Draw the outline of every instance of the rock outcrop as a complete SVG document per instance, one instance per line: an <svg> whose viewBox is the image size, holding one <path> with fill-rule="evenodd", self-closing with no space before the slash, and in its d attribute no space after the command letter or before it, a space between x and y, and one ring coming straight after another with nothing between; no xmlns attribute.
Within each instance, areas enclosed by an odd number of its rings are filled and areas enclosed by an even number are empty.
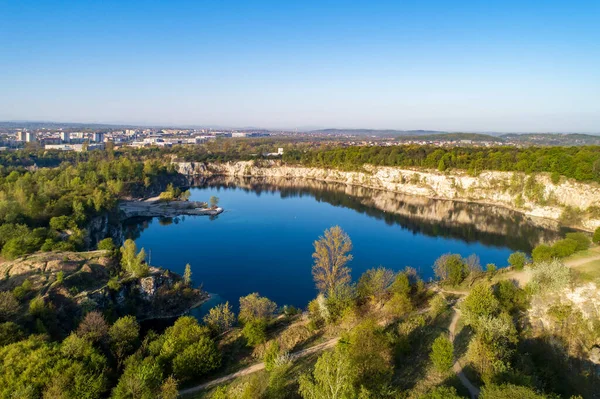
<svg viewBox="0 0 600 399"><path fill-rule="evenodd" d="M349 186L359 186L399 193L430 198L489 204L509 208L529 216L549 219L562 222L571 226L590 231L600 226L600 218L596 215L584 215L585 211L597 206L600 201L600 186L596 184L589 184L563 179L555 184L547 174L529 176L521 173L486 171L474 177L463 171L440 172L429 170L415 170L365 165L362 171L347 171L286 165L281 161L271 161L246 161L206 164L185 162L177 163L179 172L188 176L206 176L215 175L297 179L308 179L345 184ZM572 217L565 217L565 210L571 213Z"/></svg>

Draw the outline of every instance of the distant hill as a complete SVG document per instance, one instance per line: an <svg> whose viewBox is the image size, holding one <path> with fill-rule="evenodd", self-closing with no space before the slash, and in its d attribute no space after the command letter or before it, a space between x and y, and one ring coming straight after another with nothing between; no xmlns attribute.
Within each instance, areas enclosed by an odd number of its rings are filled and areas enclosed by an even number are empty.
<svg viewBox="0 0 600 399"><path fill-rule="evenodd" d="M389 136L416 136L434 134L442 134L446 133L441 131L419 130L407 130L379 129L338 129L333 128L329 129L322 129L310 131L306 133L321 134L326 134L330 135L334 134L339 135L370 136L376 136L380 137Z"/></svg>
<svg viewBox="0 0 600 399"><path fill-rule="evenodd" d="M431 134L419 135L403 136L398 138L399 140L404 141L412 140L427 141L446 141L444 142L466 140L482 142L484 141L497 142L502 142L505 140L503 138L491 136L491 135L476 133L441 133L439 134Z"/></svg>
<svg viewBox="0 0 600 399"><path fill-rule="evenodd" d="M560 145L567 146L590 145L600 145L600 136L595 135L574 133L569 134L553 133L539 133L537 134L503 134L501 137L507 141L521 144L538 145Z"/></svg>

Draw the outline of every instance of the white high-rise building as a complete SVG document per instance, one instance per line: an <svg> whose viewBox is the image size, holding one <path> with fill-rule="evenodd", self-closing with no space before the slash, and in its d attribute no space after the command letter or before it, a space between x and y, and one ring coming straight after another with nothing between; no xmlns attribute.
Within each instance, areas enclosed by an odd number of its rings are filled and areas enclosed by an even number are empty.
<svg viewBox="0 0 600 399"><path fill-rule="evenodd" d="M71 142L70 141L70 133L68 132L61 132L60 135L62 142L67 143Z"/></svg>
<svg viewBox="0 0 600 399"><path fill-rule="evenodd" d="M95 132L92 137L92 141L100 143L104 141L104 133L99 132Z"/></svg>
<svg viewBox="0 0 600 399"><path fill-rule="evenodd" d="M26 140L26 132L24 131L20 131L18 132L17 133L17 141L25 142Z"/></svg>
<svg viewBox="0 0 600 399"><path fill-rule="evenodd" d="M36 133L34 132L27 132L26 135L26 142L36 142Z"/></svg>

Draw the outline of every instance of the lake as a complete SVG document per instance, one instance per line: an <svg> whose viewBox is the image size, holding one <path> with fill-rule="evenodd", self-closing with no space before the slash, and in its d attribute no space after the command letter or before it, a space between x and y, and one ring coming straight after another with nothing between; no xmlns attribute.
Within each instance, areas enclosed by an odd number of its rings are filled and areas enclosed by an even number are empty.
<svg viewBox="0 0 600 399"><path fill-rule="evenodd" d="M127 236L135 239L139 249L143 246L150 255L151 264L183 273L186 263L191 263L194 283L216 296L195 313L201 314L216 303L227 300L236 308L240 297L256 291L278 303L304 307L316 294L311 274L313 243L329 227L339 225L347 232L353 243L353 259L349 265L355 280L366 270L380 265L398 271L410 266L416 269L425 281L433 278L432 264L443 253L458 253L465 257L475 253L484 267L489 263L504 266L509 255L516 250L530 251L538 242L557 239L562 233L548 222L534 221L514 212L502 208L459 202L426 199L382 191L314 181L215 178L195 182L198 186L191 189L191 200L206 201L212 196L220 197L219 205L226 210L217 217L197 216L136 221L125 226Z"/></svg>

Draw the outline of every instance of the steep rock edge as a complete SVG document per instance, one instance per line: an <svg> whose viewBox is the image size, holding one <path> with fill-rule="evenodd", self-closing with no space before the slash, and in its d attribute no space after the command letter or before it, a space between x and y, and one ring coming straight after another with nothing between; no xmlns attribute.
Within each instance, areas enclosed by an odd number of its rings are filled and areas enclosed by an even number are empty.
<svg viewBox="0 0 600 399"><path fill-rule="evenodd" d="M27 292L21 302L21 310L18 315L25 323L29 322L27 309L29 301L38 295L44 298L45 303L53 309L56 317L48 327L53 336L58 337L63 336L76 327L82 315L88 310L100 310L108 313L114 318L131 313L141 320L165 318L178 316L208 299L208 294L200 289L188 288L183 285L181 276L165 269L151 267L148 276L139 278L129 277L119 279L117 284L108 285L109 281L117 266L116 261L109 251L98 250L86 252L40 252L0 264L0 291L13 290L27 280L31 283L31 290ZM63 282L59 281L58 272L63 274Z"/></svg>
<svg viewBox="0 0 600 399"><path fill-rule="evenodd" d="M565 210L569 208L584 211L600 203L600 186L595 183L582 183L563 178L558 184L553 183L549 175L542 172L533 176L518 172L485 171L476 176L472 176L463 171L440 172L432 170L417 170L364 165L363 171L347 171L287 165L280 161L243 161L223 163L175 162L179 173L187 176L214 175L301 179L308 179L345 184L351 186L359 186L409 195L423 196L428 198L478 203L504 207L531 217L562 221ZM573 227L591 232L600 226L600 217L596 216L580 217L566 224Z"/></svg>

